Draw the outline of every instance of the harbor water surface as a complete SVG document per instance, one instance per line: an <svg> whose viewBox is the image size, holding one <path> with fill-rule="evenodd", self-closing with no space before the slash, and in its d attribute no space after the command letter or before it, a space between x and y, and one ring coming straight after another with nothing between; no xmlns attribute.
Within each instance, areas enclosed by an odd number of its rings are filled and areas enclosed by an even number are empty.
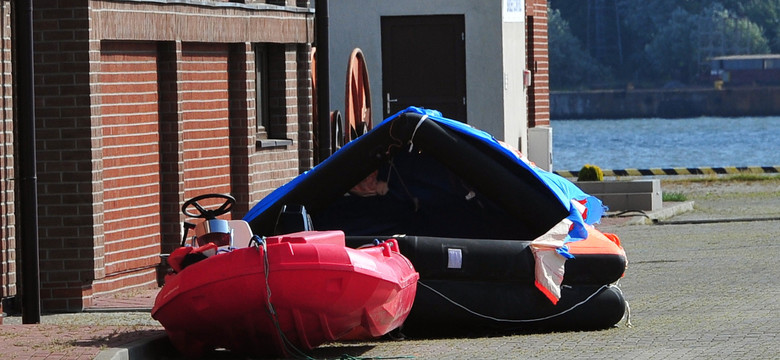
<svg viewBox="0 0 780 360"><path fill-rule="evenodd" d="M775 166L780 165L780 116L774 117L749 117L731 118L707 117L676 119L658 119L578 120L552 120L553 138L553 170L579 170L584 164L593 164L605 169L637 169L683 167Z"/></svg>

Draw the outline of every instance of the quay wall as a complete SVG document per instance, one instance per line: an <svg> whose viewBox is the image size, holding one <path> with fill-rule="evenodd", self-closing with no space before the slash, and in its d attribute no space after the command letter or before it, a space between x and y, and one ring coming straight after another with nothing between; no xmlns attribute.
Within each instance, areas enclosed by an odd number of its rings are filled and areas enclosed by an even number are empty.
<svg viewBox="0 0 780 360"><path fill-rule="evenodd" d="M780 87L748 87L750 88L699 89L615 90L605 90L574 92L551 92L551 119L609 119L632 118L683 118L705 116L734 117L747 116L780 116Z"/></svg>

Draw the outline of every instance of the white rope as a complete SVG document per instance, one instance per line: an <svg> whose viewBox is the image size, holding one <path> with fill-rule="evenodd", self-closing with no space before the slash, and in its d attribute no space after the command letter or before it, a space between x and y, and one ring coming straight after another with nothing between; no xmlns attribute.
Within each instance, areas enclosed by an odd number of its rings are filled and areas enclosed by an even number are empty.
<svg viewBox="0 0 780 360"><path fill-rule="evenodd" d="M630 306L627 300L625 300L625 297L618 285L619 280L615 282L614 287L620 294L624 299L626 312L625 315L625 326L629 328L633 327L632 326L631 321L631 311Z"/></svg>
<svg viewBox="0 0 780 360"><path fill-rule="evenodd" d="M408 152L411 153L413 149L414 145L413 146L413 141L417 131L424 121L428 119L428 115L423 115L416 125L410 138L409 142L410 146Z"/></svg>
<svg viewBox="0 0 780 360"><path fill-rule="evenodd" d="M612 286L608 284L601 287L585 299L569 308L558 313L543 317L532 319L503 319L494 317L476 312L453 300L436 290L418 280L418 284L419 284L435 293L451 303L474 315L482 318L499 322L522 323L542 321L550 319L567 313L585 303L595 296L601 291Z"/></svg>

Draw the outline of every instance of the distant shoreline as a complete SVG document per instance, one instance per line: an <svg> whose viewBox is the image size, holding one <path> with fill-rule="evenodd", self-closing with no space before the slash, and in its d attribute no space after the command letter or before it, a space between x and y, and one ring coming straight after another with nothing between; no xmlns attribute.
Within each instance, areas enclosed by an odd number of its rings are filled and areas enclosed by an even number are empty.
<svg viewBox="0 0 780 360"><path fill-rule="evenodd" d="M567 91L550 91L550 108L552 120L565 119L610 119L633 118L687 118L703 116L732 117L755 116L780 116L780 87L746 87L717 89L713 88L679 89L666 89Z"/></svg>

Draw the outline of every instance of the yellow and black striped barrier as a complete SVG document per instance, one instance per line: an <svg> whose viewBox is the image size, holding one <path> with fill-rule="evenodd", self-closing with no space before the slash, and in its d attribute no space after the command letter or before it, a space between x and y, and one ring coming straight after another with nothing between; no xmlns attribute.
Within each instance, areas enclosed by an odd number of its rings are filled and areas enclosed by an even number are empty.
<svg viewBox="0 0 780 360"><path fill-rule="evenodd" d="M603 170L604 176L644 176L667 175L711 175L734 174L742 174L749 173L753 174L768 173L780 173L780 166L746 166L744 167L698 167L688 168L684 167L664 168L634 169L625 169ZM554 171L554 173L564 177L578 177L579 170L575 171Z"/></svg>

